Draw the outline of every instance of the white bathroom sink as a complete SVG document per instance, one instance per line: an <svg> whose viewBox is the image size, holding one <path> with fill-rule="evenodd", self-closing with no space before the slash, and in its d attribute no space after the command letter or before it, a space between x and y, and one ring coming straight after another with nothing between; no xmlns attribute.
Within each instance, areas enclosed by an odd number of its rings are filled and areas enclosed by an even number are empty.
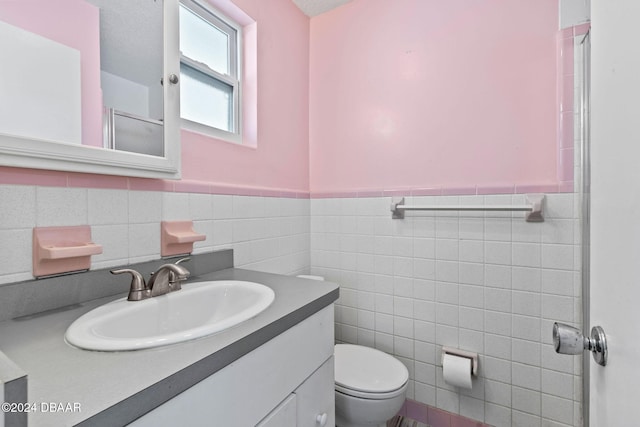
<svg viewBox="0 0 640 427"><path fill-rule="evenodd" d="M182 289L168 294L134 302L123 298L103 305L83 315L70 325L65 334L65 339L69 344L83 349L102 351L116 351L137 350L177 343L210 335L232 327L255 316L267 308L274 300L274 292L269 287L256 283L243 281L221 280L219 281L197 282L183 285Z"/></svg>

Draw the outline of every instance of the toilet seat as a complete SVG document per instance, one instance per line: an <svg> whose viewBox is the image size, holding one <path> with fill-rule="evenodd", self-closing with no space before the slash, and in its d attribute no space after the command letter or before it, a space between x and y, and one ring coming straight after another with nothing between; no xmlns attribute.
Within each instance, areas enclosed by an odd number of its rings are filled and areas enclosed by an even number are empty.
<svg viewBox="0 0 640 427"><path fill-rule="evenodd" d="M394 391L386 393L377 393L363 392L335 385L335 390L346 395L359 398L373 400L382 400L391 399L396 397L404 393L406 388L407 383L406 383L398 389Z"/></svg>
<svg viewBox="0 0 640 427"><path fill-rule="evenodd" d="M335 363L335 387L336 391L355 397L370 399L389 399L404 393L409 377L407 368L397 359L379 350L362 346L346 344L337 344L334 349Z"/></svg>

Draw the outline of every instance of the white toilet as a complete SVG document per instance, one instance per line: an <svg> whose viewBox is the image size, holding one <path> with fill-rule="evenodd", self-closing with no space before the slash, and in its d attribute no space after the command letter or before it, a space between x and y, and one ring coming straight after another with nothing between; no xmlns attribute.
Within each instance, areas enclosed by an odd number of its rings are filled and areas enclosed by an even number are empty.
<svg viewBox="0 0 640 427"><path fill-rule="evenodd" d="M407 369L400 361L384 352L365 346L346 344L336 344L334 348L335 380L335 409L336 427L386 427L386 422L398 413L405 400L409 374ZM297 277L314 280L324 281L324 277L312 275L298 275Z"/></svg>
<svg viewBox="0 0 640 427"><path fill-rule="evenodd" d="M335 373L335 397L336 427L347 427L386 426L386 422L398 412L404 403L409 376L407 368L397 359L381 351L371 348L357 345L343 344L337 344L334 351Z"/></svg>

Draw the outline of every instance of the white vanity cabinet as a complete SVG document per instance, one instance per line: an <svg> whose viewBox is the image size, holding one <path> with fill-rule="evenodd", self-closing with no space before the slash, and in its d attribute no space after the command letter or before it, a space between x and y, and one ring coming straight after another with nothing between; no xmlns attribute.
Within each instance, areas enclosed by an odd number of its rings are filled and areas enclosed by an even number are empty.
<svg viewBox="0 0 640 427"><path fill-rule="evenodd" d="M334 358L332 356L308 378L289 396L260 422L257 427L327 427L335 425L334 382Z"/></svg>
<svg viewBox="0 0 640 427"><path fill-rule="evenodd" d="M295 427L297 422L297 404L296 395L292 393L279 405L264 418L256 427Z"/></svg>
<svg viewBox="0 0 640 427"><path fill-rule="evenodd" d="M306 380L303 384L298 387L294 393L297 398L297 416L296 427L327 427L335 425L335 403L334 380L334 358L332 356Z"/></svg>
<svg viewBox="0 0 640 427"><path fill-rule="evenodd" d="M335 425L334 404L333 324L334 312L332 304L294 326L195 385L132 423L135 427L166 425L249 427L259 425L263 427L307 426L312 427Z"/></svg>

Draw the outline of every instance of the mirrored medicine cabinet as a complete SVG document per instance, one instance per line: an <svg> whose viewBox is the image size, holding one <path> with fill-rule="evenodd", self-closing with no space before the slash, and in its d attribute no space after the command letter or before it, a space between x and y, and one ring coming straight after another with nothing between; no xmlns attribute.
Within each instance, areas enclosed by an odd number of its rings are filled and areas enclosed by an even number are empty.
<svg viewBox="0 0 640 427"><path fill-rule="evenodd" d="M11 58L0 70L0 165L5 166L153 178L178 179L180 173L178 0L27 0L18 2L0 2L0 54L5 58Z"/></svg>

